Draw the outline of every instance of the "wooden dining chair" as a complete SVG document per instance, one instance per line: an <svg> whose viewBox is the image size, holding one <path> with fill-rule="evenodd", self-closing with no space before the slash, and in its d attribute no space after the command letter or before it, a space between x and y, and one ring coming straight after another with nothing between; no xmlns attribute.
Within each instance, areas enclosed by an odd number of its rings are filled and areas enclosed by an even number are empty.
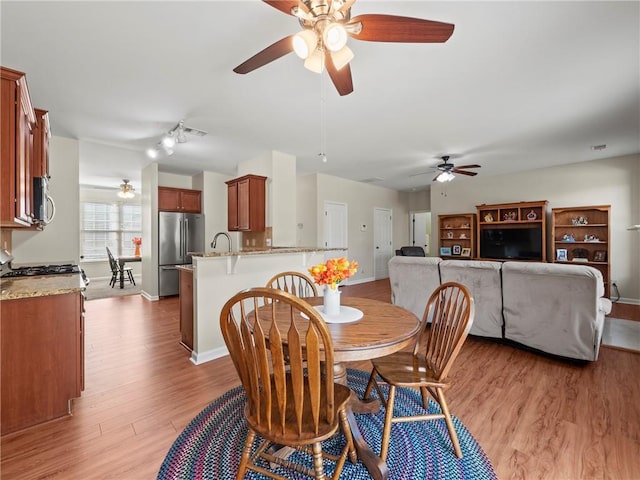
<svg viewBox="0 0 640 480"><path fill-rule="evenodd" d="M128 281L134 285L135 283L133 276L131 267L126 267L121 271L120 267L118 262L108 247L106 247L107 255L108 253L109 262L112 274L109 285L113 288L119 279L119 275L123 275L126 273Z"/></svg>
<svg viewBox="0 0 640 480"><path fill-rule="evenodd" d="M301 298L316 297L318 296L317 288L314 282L310 278L303 274L295 271L287 271L276 274L266 284L267 288L274 288L285 291Z"/></svg>
<svg viewBox="0 0 640 480"><path fill-rule="evenodd" d="M372 360L373 369L363 398L368 399L374 385L386 409L380 457L386 461L393 422L422 421L444 419L456 456L462 459L462 454L444 392L451 386L447 376L470 330L474 316L474 302L466 287L458 283L448 282L437 288L428 300L421 324L420 330L416 337L413 352L399 352ZM425 414L410 416L394 416L394 405L397 387L417 388L421 391L424 410L428 409L429 393L440 407L441 413ZM379 383L388 384L388 392L386 400Z"/></svg>
<svg viewBox="0 0 640 480"><path fill-rule="evenodd" d="M275 478L292 478L280 476L269 469L270 462L304 474L316 479L325 479L323 458L336 461L333 479L339 478L347 456L355 463L356 457L352 436L347 419L346 406L351 392L348 387L334 383L332 375L322 375L321 362L333 363L333 344L327 325L313 307L290 293L270 288L253 288L239 293L226 302L221 312L220 323L223 336L247 397L245 415L249 428L236 478L242 479L248 469ZM273 454L270 449L271 445L288 446L306 452L307 461L313 468ZM334 436L340 427L346 443L338 456L323 452L321 442ZM253 442L260 436L259 446L252 454ZM289 355L283 354L286 346Z"/></svg>

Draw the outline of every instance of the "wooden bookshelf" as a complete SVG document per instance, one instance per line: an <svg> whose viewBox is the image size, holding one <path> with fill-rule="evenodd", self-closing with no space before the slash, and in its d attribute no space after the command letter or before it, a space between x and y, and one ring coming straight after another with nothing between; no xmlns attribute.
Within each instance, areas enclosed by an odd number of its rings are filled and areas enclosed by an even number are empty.
<svg viewBox="0 0 640 480"><path fill-rule="evenodd" d="M610 206L605 204L600 206L589 206L558 208L552 208L552 262L561 263L587 265L596 268L602 273L605 287L605 296L610 298Z"/></svg>
<svg viewBox="0 0 640 480"><path fill-rule="evenodd" d="M464 213L462 214L447 214L438 216L439 253L442 258L453 259L471 259L476 258L476 242L475 238L476 226L476 215L473 213ZM449 254L443 254L443 249L448 249Z"/></svg>

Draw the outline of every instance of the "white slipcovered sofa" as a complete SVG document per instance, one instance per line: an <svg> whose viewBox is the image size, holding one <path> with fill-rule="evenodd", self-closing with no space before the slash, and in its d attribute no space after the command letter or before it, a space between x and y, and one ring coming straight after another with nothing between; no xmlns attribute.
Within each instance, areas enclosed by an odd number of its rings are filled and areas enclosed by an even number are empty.
<svg viewBox="0 0 640 480"><path fill-rule="evenodd" d="M601 273L596 269L588 266L533 262L516 262L443 260L438 257L393 257L388 264L392 293L392 301L422 318L427 299L439 284L449 281L456 281L466 286L474 298L476 313L470 334L486 337L509 340L548 353L573 359L597 361L605 315L611 311L611 301L604 297L604 286Z"/></svg>

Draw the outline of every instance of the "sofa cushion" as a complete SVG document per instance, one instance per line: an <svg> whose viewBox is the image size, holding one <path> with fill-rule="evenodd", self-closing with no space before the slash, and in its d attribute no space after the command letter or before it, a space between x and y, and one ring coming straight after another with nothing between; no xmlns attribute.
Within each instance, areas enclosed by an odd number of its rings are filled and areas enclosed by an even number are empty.
<svg viewBox="0 0 640 480"><path fill-rule="evenodd" d="M505 338L553 354L576 359L597 360L603 328L605 314L610 311L611 305L606 299L601 298L604 293L604 286L601 273L596 269L589 266L531 262L505 262L502 267L503 289L503 310L505 325Z"/></svg>
<svg viewBox="0 0 640 480"><path fill-rule="evenodd" d="M439 265L441 282L457 282L465 285L474 299L475 307L475 315L470 334L487 337L502 338L503 332L501 266L501 262L487 261L444 260Z"/></svg>
<svg viewBox="0 0 640 480"><path fill-rule="evenodd" d="M422 319L428 299L433 292L440 284L440 276L438 265L443 259L436 257L417 257L395 256L389 260L389 273L392 295L392 302L414 313L418 318Z"/></svg>

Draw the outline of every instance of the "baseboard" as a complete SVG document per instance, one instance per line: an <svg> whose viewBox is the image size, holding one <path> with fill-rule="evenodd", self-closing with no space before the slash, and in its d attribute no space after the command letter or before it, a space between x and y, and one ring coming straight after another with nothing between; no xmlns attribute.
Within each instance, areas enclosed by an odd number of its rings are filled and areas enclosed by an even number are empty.
<svg viewBox="0 0 640 480"><path fill-rule="evenodd" d="M151 295L147 292L143 290L140 293L141 296L146 299L150 301L157 301L159 300L159 296L155 295Z"/></svg>
<svg viewBox="0 0 640 480"><path fill-rule="evenodd" d="M640 305L640 299L626 298L621 298L615 302L617 303L621 303L635 305Z"/></svg>
<svg viewBox="0 0 640 480"><path fill-rule="evenodd" d="M192 351L190 361L196 365L198 365L229 355L229 353L226 347L220 347L218 348L199 353Z"/></svg>

